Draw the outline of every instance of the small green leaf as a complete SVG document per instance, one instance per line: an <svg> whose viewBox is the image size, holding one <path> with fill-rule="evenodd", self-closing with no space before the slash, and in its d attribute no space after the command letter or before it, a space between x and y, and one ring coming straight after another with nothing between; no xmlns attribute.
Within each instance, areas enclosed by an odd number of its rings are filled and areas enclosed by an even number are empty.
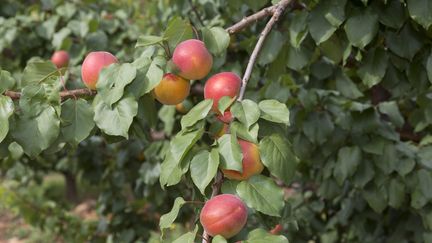
<svg viewBox="0 0 432 243"><path fill-rule="evenodd" d="M266 39L261 50L259 54L258 61L257 59L258 63L259 64L263 66L273 62L276 58L280 52L284 43L285 43L285 37L278 31L272 31Z"/></svg>
<svg viewBox="0 0 432 243"><path fill-rule="evenodd" d="M253 124L250 129L247 129L245 125L242 123L235 121L231 123L230 128L230 132L236 134L239 138L255 143L257 143L257 139L259 130L259 124L257 123Z"/></svg>
<svg viewBox="0 0 432 243"><path fill-rule="evenodd" d="M138 107L137 102L133 96L127 96L123 98L111 107L104 102L99 93L95 98L93 103L95 112L94 120L97 126L108 135L118 136L129 137L128 133L130 125L132 124L133 118L137 115Z"/></svg>
<svg viewBox="0 0 432 243"><path fill-rule="evenodd" d="M393 208L397 208L401 207L404 201L405 195L405 185L398 180L396 179L392 179L389 184L389 193L388 191L389 197L389 205L393 207Z"/></svg>
<svg viewBox="0 0 432 243"><path fill-rule="evenodd" d="M289 243L288 239L285 236L281 235L275 235L271 234L265 230L259 228L249 232L248 237L245 243L270 243L268 242L275 243Z"/></svg>
<svg viewBox="0 0 432 243"><path fill-rule="evenodd" d="M284 200L284 194L283 189L277 186L273 180L267 177L261 175L257 175L250 178L249 180L240 182L238 185L236 190L238 194L249 207L257 210L265 214L272 216L280 216L281 211L285 205Z"/></svg>
<svg viewBox="0 0 432 243"><path fill-rule="evenodd" d="M195 124L206 117L210 111L213 104L213 100L207 99L202 101L193 107L187 114L182 117L181 122L182 129L185 129Z"/></svg>
<svg viewBox="0 0 432 243"><path fill-rule="evenodd" d="M227 240L223 237L221 235L217 235L212 239L212 243L227 243Z"/></svg>
<svg viewBox="0 0 432 243"><path fill-rule="evenodd" d="M9 131L9 118L13 113L14 109L14 105L12 100L11 98L6 96L0 95L0 141L1 143L6 136Z"/></svg>
<svg viewBox="0 0 432 243"><path fill-rule="evenodd" d="M345 8L346 0L329 0L319 2L315 8L311 11L309 21L309 31L312 37L318 45L319 44L327 40L336 30L345 19Z"/></svg>
<svg viewBox="0 0 432 243"><path fill-rule="evenodd" d="M383 49L373 49L368 51L366 57L362 61L363 63L358 70L357 73L360 77L365 85L369 88L379 83L385 75L388 63L388 57L386 53Z"/></svg>
<svg viewBox="0 0 432 243"><path fill-rule="evenodd" d="M159 226L163 233L163 229L169 228L175 220L176 219L181 208L186 202L185 201L182 197L177 197L171 210L171 211L161 216L160 219Z"/></svg>
<svg viewBox="0 0 432 243"><path fill-rule="evenodd" d="M432 15L430 14L432 11L432 2L428 0L409 0L407 1L408 9L409 13L412 19L413 19L418 23L422 25L426 30L429 29L430 25L432 25Z"/></svg>
<svg viewBox="0 0 432 243"><path fill-rule="evenodd" d="M181 161L178 161L174 159L171 153L172 152L168 152L164 160L161 165L161 172L159 180L162 187L162 189L165 185L170 186L175 185L180 182L182 175L184 174L182 169L179 165Z"/></svg>
<svg viewBox="0 0 432 243"><path fill-rule="evenodd" d="M219 166L219 155L217 149L212 149L212 152L203 151L197 154L192 160L190 166L191 176L194 183L198 188L203 195L205 195L205 189L209 184L216 174Z"/></svg>
<svg viewBox="0 0 432 243"><path fill-rule="evenodd" d="M189 232L184 234L174 241L173 243L194 243L195 241L196 235L198 231L198 226L195 226L195 228L193 232Z"/></svg>
<svg viewBox="0 0 432 243"><path fill-rule="evenodd" d="M3 70L0 69L0 94L4 93L7 89L8 90L12 89L15 85L16 82L12 75L7 71Z"/></svg>
<svg viewBox="0 0 432 243"><path fill-rule="evenodd" d="M422 169L417 172L417 173L420 190L424 196L426 198L430 200L431 198L432 200L432 174L426 170L424 169Z"/></svg>
<svg viewBox="0 0 432 243"><path fill-rule="evenodd" d="M223 97L219 99L218 104L218 109L220 113L220 114L224 114L224 112L236 101L236 97L224 96Z"/></svg>
<svg viewBox="0 0 432 243"><path fill-rule="evenodd" d="M399 108L395 101L389 101L387 102L381 102L378 107L379 107L380 112L386 114L394 124L396 127L400 127L403 126L404 122L404 119L399 110Z"/></svg>
<svg viewBox="0 0 432 243"><path fill-rule="evenodd" d="M183 160L186 155L186 154L192 147L202 136L204 132L204 128L200 128L193 131L187 132L180 131L171 141L170 144L170 150L174 160L178 161L179 164L181 160Z"/></svg>
<svg viewBox="0 0 432 243"><path fill-rule="evenodd" d="M61 118L62 122L62 127L61 131L65 140L72 143L72 144L76 145L89 136L89 135L95 124L93 120L94 113L92 107L88 104L86 100L82 99L75 100L70 99L63 103L62 108Z"/></svg>
<svg viewBox="0 0 432 243"><path fill-rule="evenodd" d="M357 87L355 83L347 76L345 72L341 71L338 71L336 75L336 88L346 97L352 99L356 99L363 96L363 95Z"/></svg>
<svg viewBox="0 0 432 243"><path fill-rule="evenodd" d="M163 38L167 40L171 48L174 49L178 43L185 40L190 39L193 37L193 32L192 27L189 22L184 20L179 17L176 16L169 21L166 29L164 33Z"/></svg>
<svg viewBox="0 0 432 243"><path fill-rule="evenodd" d="M139 37L135 46L135 48L142 47L144 47L161 43L165 40L167 40L163 37L151 35L143 35Z"/></svg>
<svg viewBox="0 0 432 243"><path fill-rule="evenodd" d="M380 213L387 207L387 193L384 187L379 189L375 187L371 188L363 191L363 196L368 203L369 205L375 212Z"/></svg>
<svg viewBox="0 0 432 243"><path fill-rule="evenodd" d="M344 147L339 150L336 165L334 169L334 175L337 181L341 186L347 178L351 176L356 172L357 168L360 163L362 159L362 155L361 151L359 147L355 146L356 147Z"/></svg>
<svg viewBox="0 0 432 243"><path fill-rule="evenodd" d="M260 116L260 110L258 106L255 102L251 100L246 99L239 102L234 103L234 104L231 109L232 114L241 122L245 125L247 129L249 129L251 125L252 125L257 122Z"/></svg>
<svg viewBox="0 0 432 243"><path fill-rule="evenodd" d="M290 21L289 32L290 42L291 46L297 49L299 48L301 44L308 34L307 27L308 12L306 11L297 11L293 13L294 15L293 19Z"/></svg>
<svg viewBox="0 0 432 243"><path fill-rule="evenodd" d="M47 79L53 77L59 77L64 74L61 72L65 70L58 70L55 66L51 61L47 61L39 60L35 59L35 60L30 61L25 68L22 75L21 82L22 86L25 86L33 82L42 82Z"/></svg>
<svg viewBox="0 0 432 243"><path fill-rule="evenodd" d="M419 50L423 47L423 40L413 28L407 23L402 30L397 32L398 33L389 31L386 34L386 44L392 52L396 54L401 57L405 58L411 61Z"/></svg>
<svg viewBox="0 0 432 243"><path fill-rule="evenodd" d="M242 162L243 156L241 152L241 148L239 144L235 135L233 134L224 134L223 136L218 139L219 147L219 152L221 156L222 160L221 161L221 167L224 169L234 170L242 172Z"/></svg>
<svg viewBox="0 0 432 243"><path fill-rule="evenodd" d="M347 35L348 39L353 46L358 47L363 49L365 47L370 43L375 36L378 30L378 16L371 11L365 11L367 12L360 13L349 18L346 23L344 28Z"/></svg>
<svg viewBox="0 0 432 243"><path fill-rule="evenodd" d="M230 37L227 31L224 29L220 27L213 27L209 29L207 28L203 28L202 30L203 40L206 46L212 54L217 56L222 54L228 48L230 41Z"/></svg>
<svg viewBox="0 0 432 243"><path fill-rule="evenodd" d="M261 118L265 119L266 120L278 123L282 123L286 125L289 125L290 114L288 109L286 105L276 100L263 100L258 104L259 108L261 111Z"/></svg>
<svg viewBox="0 0 432 243"><path fill-rule="evenodd" d="M281 135L275 134L261 140L259 146L260 156L264 165L270 170L271 174L284 181L288 185L291 181L295 174L298 160L294 154L292 150L291 146L288 141L284 139Z"/></svg>

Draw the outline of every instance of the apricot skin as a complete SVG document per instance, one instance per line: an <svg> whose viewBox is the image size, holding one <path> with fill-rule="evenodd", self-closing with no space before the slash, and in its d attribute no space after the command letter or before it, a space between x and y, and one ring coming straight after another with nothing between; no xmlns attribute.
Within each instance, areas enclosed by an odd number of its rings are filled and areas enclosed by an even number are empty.
<svg viewBox="0 0 432 243"><path fill-rule="evenodd" d="M246 223L247 219L247 209L244 203L236 196L229 194L223 194L216 196L206 202L201 212L200 217L200 221L205 230L209 235L213 236L220 235L227 239L231 238L239 232L240 232Z"/></svg>
<svg viewBox="0 0 432 243"><path fill-rule="evenodd" d="M178 44L174 51L172 60L174 64L178 70L178 75L186 79L193 80L201 79L208 75L211 69L213 64L213 60L212 56L207 49L202 41L194 39L190 39L182 42Z"/></svg>
<svg viewBox="0 0 432 243"><path fill-rule="evenodd" d="M254 175L260 174L264 168L260 158L259 149L257 145L253 143L243 140L239 139L238 141L240 145L243 156L242 165L243 171L241 172L233 170L222 170L224 176L230 179L237 180L246 180Z"/></svg>
<svg viewBox="0 0 432 243"><path fill-rule="evenodd" d="M67 67L69 63L70 58L68 52L64 51L65 50L55 51L51 58L51 60L56 67L59 68Z"/></svg>
<svg viewBox="0 0 432 243"><path fill-rule="evenodd" d="M154 89L154 95L157 100L161 103L167 105L176 105L182 102L189 95L190 89L190 81L183 78L174 74L169 73L165 74L160 82Z"/></svg>
<svg viewBox="0 0 432 243"><path fill-rule="evenodd" d="M219 99L225 96L234 97L238 95L240 89L241 83L241 79L235 73L231 72L223 72L214 75L208 79L205 85L204 90L204 95L205 99L213 99L213 105L212 110L218 113L218 105Z"/></svg>
<svg viewBox="0 0 432 243"><path fill-rule="evenodd" d="M217 119L224 123L230 123L233 119L232 113L229 111L225 111L223 115L217 115Z"/></svg>
<svg viewBox="0 0 432 243"><path fill-rule="evenodd" d="M119 62L118 61L115 56L108 52L100 51L95 52L90 52L86 57L83 62L81 71L82 79L84 83L89 89L96 90L96 84L99 78L99 74L103 68L115 63Z"/></svg>

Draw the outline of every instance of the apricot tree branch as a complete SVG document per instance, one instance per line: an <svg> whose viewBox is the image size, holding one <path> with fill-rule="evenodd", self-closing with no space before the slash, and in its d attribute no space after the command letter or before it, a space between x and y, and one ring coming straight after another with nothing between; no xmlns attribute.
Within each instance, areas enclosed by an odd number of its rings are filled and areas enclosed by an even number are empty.
<svg viewBox="0 0 432 243"><path fill-rule="evenodd" d="M288 6L292 0L281 0L277 5L276 3L275 7L273 15L266 25L261 33L252 53L249 60L247 65L246 70L242 79L242 86L239 95L238 100L242 100L243 99L246 88L246 86L249 80L252 73L253 68L259 53L262 48L263 45L266 38L270 32L273 26L279 19L279 18L284 11Z"/></svg>
<svg viewBox="0 0 432 243"><path fill-rule="evenodd" d="M243 18L242 20L231 26L226 29L226 31L230 34L234 34L238 32L262 18L272 15L277 6L278 5L275 5L268 7L261 10L253 14Z"/></svg>

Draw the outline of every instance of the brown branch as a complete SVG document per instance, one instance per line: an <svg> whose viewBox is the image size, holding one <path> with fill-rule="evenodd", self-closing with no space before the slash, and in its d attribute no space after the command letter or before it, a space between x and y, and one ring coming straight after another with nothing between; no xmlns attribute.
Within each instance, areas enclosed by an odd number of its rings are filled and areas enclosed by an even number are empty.
<svg viewBox="0 0 432 243"><path fill-rule="evenodd" d="M86 96L92 96L96 94L96 91L95 91L88 89L74 89L76 90L72 90L62 91L60 92L60 96L62 100L66 100L66 99L79 97ZM13 99L18 99L20 98L22 94L19 92L11 91L7 91L3 93L5 94L3 95L8 96Z"/></svg>
<svg viewBox="0 0 432 243"><path fill-rule="evenodd" d="M228 28L225 30L230 34L234 34L238 32L262 18L272 15L278 5L275 5L268 7L261 10L249 16L243 18L242 20Z"/></svg>
<svg viewBox="0 0 432 243"><path fill-rule="evenodd" d="M246 88L246 86L249 80L252 73L253 68L259 53L262 48L262 47L267 36L270 32L273 26L278 20L281 15L288 6L292 0L281 0L275 7L274 13L270 20L268 22L265 27L261 33L253 51L251 55L245 72L242 81L242 86L239 95L238 100L242 100L243 99Z"/></svg>
<svg viewBox="0 0 432 243"><path fill-rule="evenodd" d="M212 198L219 194L221 189L224 178L222 173L219 169L216 175L214 182L212 185L212 191L211 198ZM210 235L204 230L202 237L203 238L202 243L209 243L211 242Z"/></svg>

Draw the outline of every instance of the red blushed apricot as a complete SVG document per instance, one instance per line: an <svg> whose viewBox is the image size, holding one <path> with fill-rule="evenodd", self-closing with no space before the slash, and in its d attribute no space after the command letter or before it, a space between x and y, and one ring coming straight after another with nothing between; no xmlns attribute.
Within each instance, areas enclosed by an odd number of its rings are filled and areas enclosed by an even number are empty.
<svg viewBox="0 0 432 243"><path fill-rule="evenodd" d="M225 96L234 97L238 95L241 85L241 79L235 73L231 72L223 72L214 75L208 79L205 85L204 90L204 95L205 99L213 99L213 105L212 110L218 113L218 105L219 99Z"/></svg>
<svg viewBox="0 0 432 243"><path fill-rule="evenodd" d="M272 229L270 231L271 234L276 235L280 234L280 233L283 229L282 225L280 224L276 224L278 225L274 225L276 226Z"/></svg>
<svg viewBox="0 0 432 243"><path fill-rule="evenodd" d="M189 95L190 89L190 81L183 78L173 74L169 73L165 74L160 82L154 89L154 95L157 100L163 104L168 105L176 105L180 103Z"/></svg>
<svg viewBox="0 0 432 243"><path fill-rule="evenodd" d="M229 194L222 194L214 197L205 203L200 215L200 221L203 227L208 234L212 236L220 235L227 239L239 233L246 223L247 219L247 209L244 203L236 196Z"/></svg>
<svg viewBox="0 0 432 243"><path fill-rule="evenodd" d="M261 173L264 167L261 161L258 147L256 144L243 140L239 139L238 141L240 145L243 156L242 165L243 171L241 172L233 170L222 170L224 176L230 179L239 180L246 180L252 176L256 175Z"/></svg>
<svg viewBox="0 0 432 243"><path fill-rule="evenodd" d="M194 39L190 39L182 42L178 44L174 51L172 60L178 70L178 75L186 79L195 80L204 78L210 71L212 67L213 61L212 55L209 52L202 41Z"/></svg>
<svg viewBox="0 0 432 243"><path fill-rule="evenodd" d="M230 123L233 119L232 113L229 111L225 111L223 115L217 115L217 119L224 123Z"/></svg>
<svg viewBox="0 0 432 243"><path fill-rule="evenodd" d="M70 58L68 52L64 51L65 50L55 51L51 58L51 60L56 67L59 68L67 67L69 63Z"/></svg>
<svg viewBox="0 0 432 243"><path fill-rule="evenodd" d="M82 78L84 83L89 89L96 90L96 84L99 78L99 74L103 68L115 63L119 62L118 61L115 56L108 52L99 51L97 52L90 52L86 57L83 62L81 72Z"/></svg>

